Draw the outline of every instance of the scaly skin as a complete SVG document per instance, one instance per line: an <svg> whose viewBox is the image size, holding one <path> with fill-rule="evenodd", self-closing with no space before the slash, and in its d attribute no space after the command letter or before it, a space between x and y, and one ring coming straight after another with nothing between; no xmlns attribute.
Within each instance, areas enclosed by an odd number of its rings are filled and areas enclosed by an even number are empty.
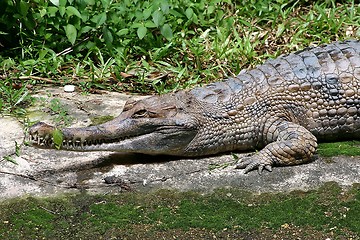
<svg viewBox="0 0 360 240"><path fill-rule="evenodd" d="M256 168L261 172L264 168L270 170L273 165L293 165L310 161L317 148L317 139L325 141L360 138L360 41L346 41L321 46L278 57L250 70L244 70L235 78L186 91L151 97L140 101L127 103L122 113L116 119L97 126L81 128L66 128L61 130L64 140L61 149L79 151L97 151L104 150L120 152L131 152L151 154L162 154L182 156L201 156L230 151L262 149L250 157L242 160L236 167L245 169L245 173ZM35 145L53 147L51 135L55 128L44 123L39 123L30 128L30 137Z"/></svg>

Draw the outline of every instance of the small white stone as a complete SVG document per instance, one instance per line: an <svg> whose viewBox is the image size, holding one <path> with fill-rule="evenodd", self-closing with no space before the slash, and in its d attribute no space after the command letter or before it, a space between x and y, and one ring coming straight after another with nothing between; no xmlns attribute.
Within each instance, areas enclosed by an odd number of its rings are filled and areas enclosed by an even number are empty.
<svg viewBox="0 0 360 240"><path fill-rule="evenodd" d="M64 87L64 91L67 92L74 92L75 90L75 86L73 85L65 85Z"/></svg>

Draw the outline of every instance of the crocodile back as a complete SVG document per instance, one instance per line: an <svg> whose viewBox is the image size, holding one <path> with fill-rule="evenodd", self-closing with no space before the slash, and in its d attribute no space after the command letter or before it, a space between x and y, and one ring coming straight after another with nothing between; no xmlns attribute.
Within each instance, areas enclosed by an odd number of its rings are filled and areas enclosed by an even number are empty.
<svg viewBox="0 0 360 240"><path fill-rule="evenodd" d="M271 59L253 69L241 71L239 75L234 78L230 78L224 81L193 89L190 92L198 101L212 105L219 111L229 112L244 109L254 119L260 119L257 121L264 121L271 115L277 114L281 117L287 118L287 120L294 121L310 130L316 136L320 139L330 139L338 138L341 131L343 137L360 137L360 42L356 40L348 40L306 49L286 55L282 55L275 59ZM231 114L235 119L237 114Z"/></svg>

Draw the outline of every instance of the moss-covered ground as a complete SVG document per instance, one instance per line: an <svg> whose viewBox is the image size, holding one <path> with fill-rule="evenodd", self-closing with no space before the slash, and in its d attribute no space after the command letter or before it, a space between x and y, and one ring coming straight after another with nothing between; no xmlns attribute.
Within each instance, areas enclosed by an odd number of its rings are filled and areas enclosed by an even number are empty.
<svg viewBox="0 0 360 240"><path fill-rule="evenodd" d="M0 221L0 239L157 239L212 239L216 238L235 239L360 239L360 186L356 185L344 192L337 184L329 183L315 191L268 194L258 195L233 189L220 190L207 194L188 192L182 193L170 191L161 191L153 193L146 193L127 192L117 195L89 195L85 193L52 198L35 198L31 197L1 202Z"/></svg>
<svg viewBox="0 0 360 240"><path fill-rule="evenodd" d="M331 157L340 155L349 156L359 156L360 154L360 141L354 141L333 142L325 143L320 143L317 151L320 156L327 157Z"/></svg>

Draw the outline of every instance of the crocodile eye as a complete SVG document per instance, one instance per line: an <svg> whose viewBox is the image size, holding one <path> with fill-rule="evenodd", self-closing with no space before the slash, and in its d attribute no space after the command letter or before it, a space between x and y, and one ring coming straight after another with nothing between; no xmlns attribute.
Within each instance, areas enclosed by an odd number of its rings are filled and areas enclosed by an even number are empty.
<svg viewBox="0 0 360 240"><path fill-rule="evenodd" d="M142 110L139 110L132 115L133 118L141 118L148 117L148 111L144 109L140 109Z"/></svg>
<svg viewBox="0 0 360 240"><path fill-rule="evenodd" d="M147 117L154 118L158 117L158 114L155 112L148 111L147 115L149 116Z"/></svg>

